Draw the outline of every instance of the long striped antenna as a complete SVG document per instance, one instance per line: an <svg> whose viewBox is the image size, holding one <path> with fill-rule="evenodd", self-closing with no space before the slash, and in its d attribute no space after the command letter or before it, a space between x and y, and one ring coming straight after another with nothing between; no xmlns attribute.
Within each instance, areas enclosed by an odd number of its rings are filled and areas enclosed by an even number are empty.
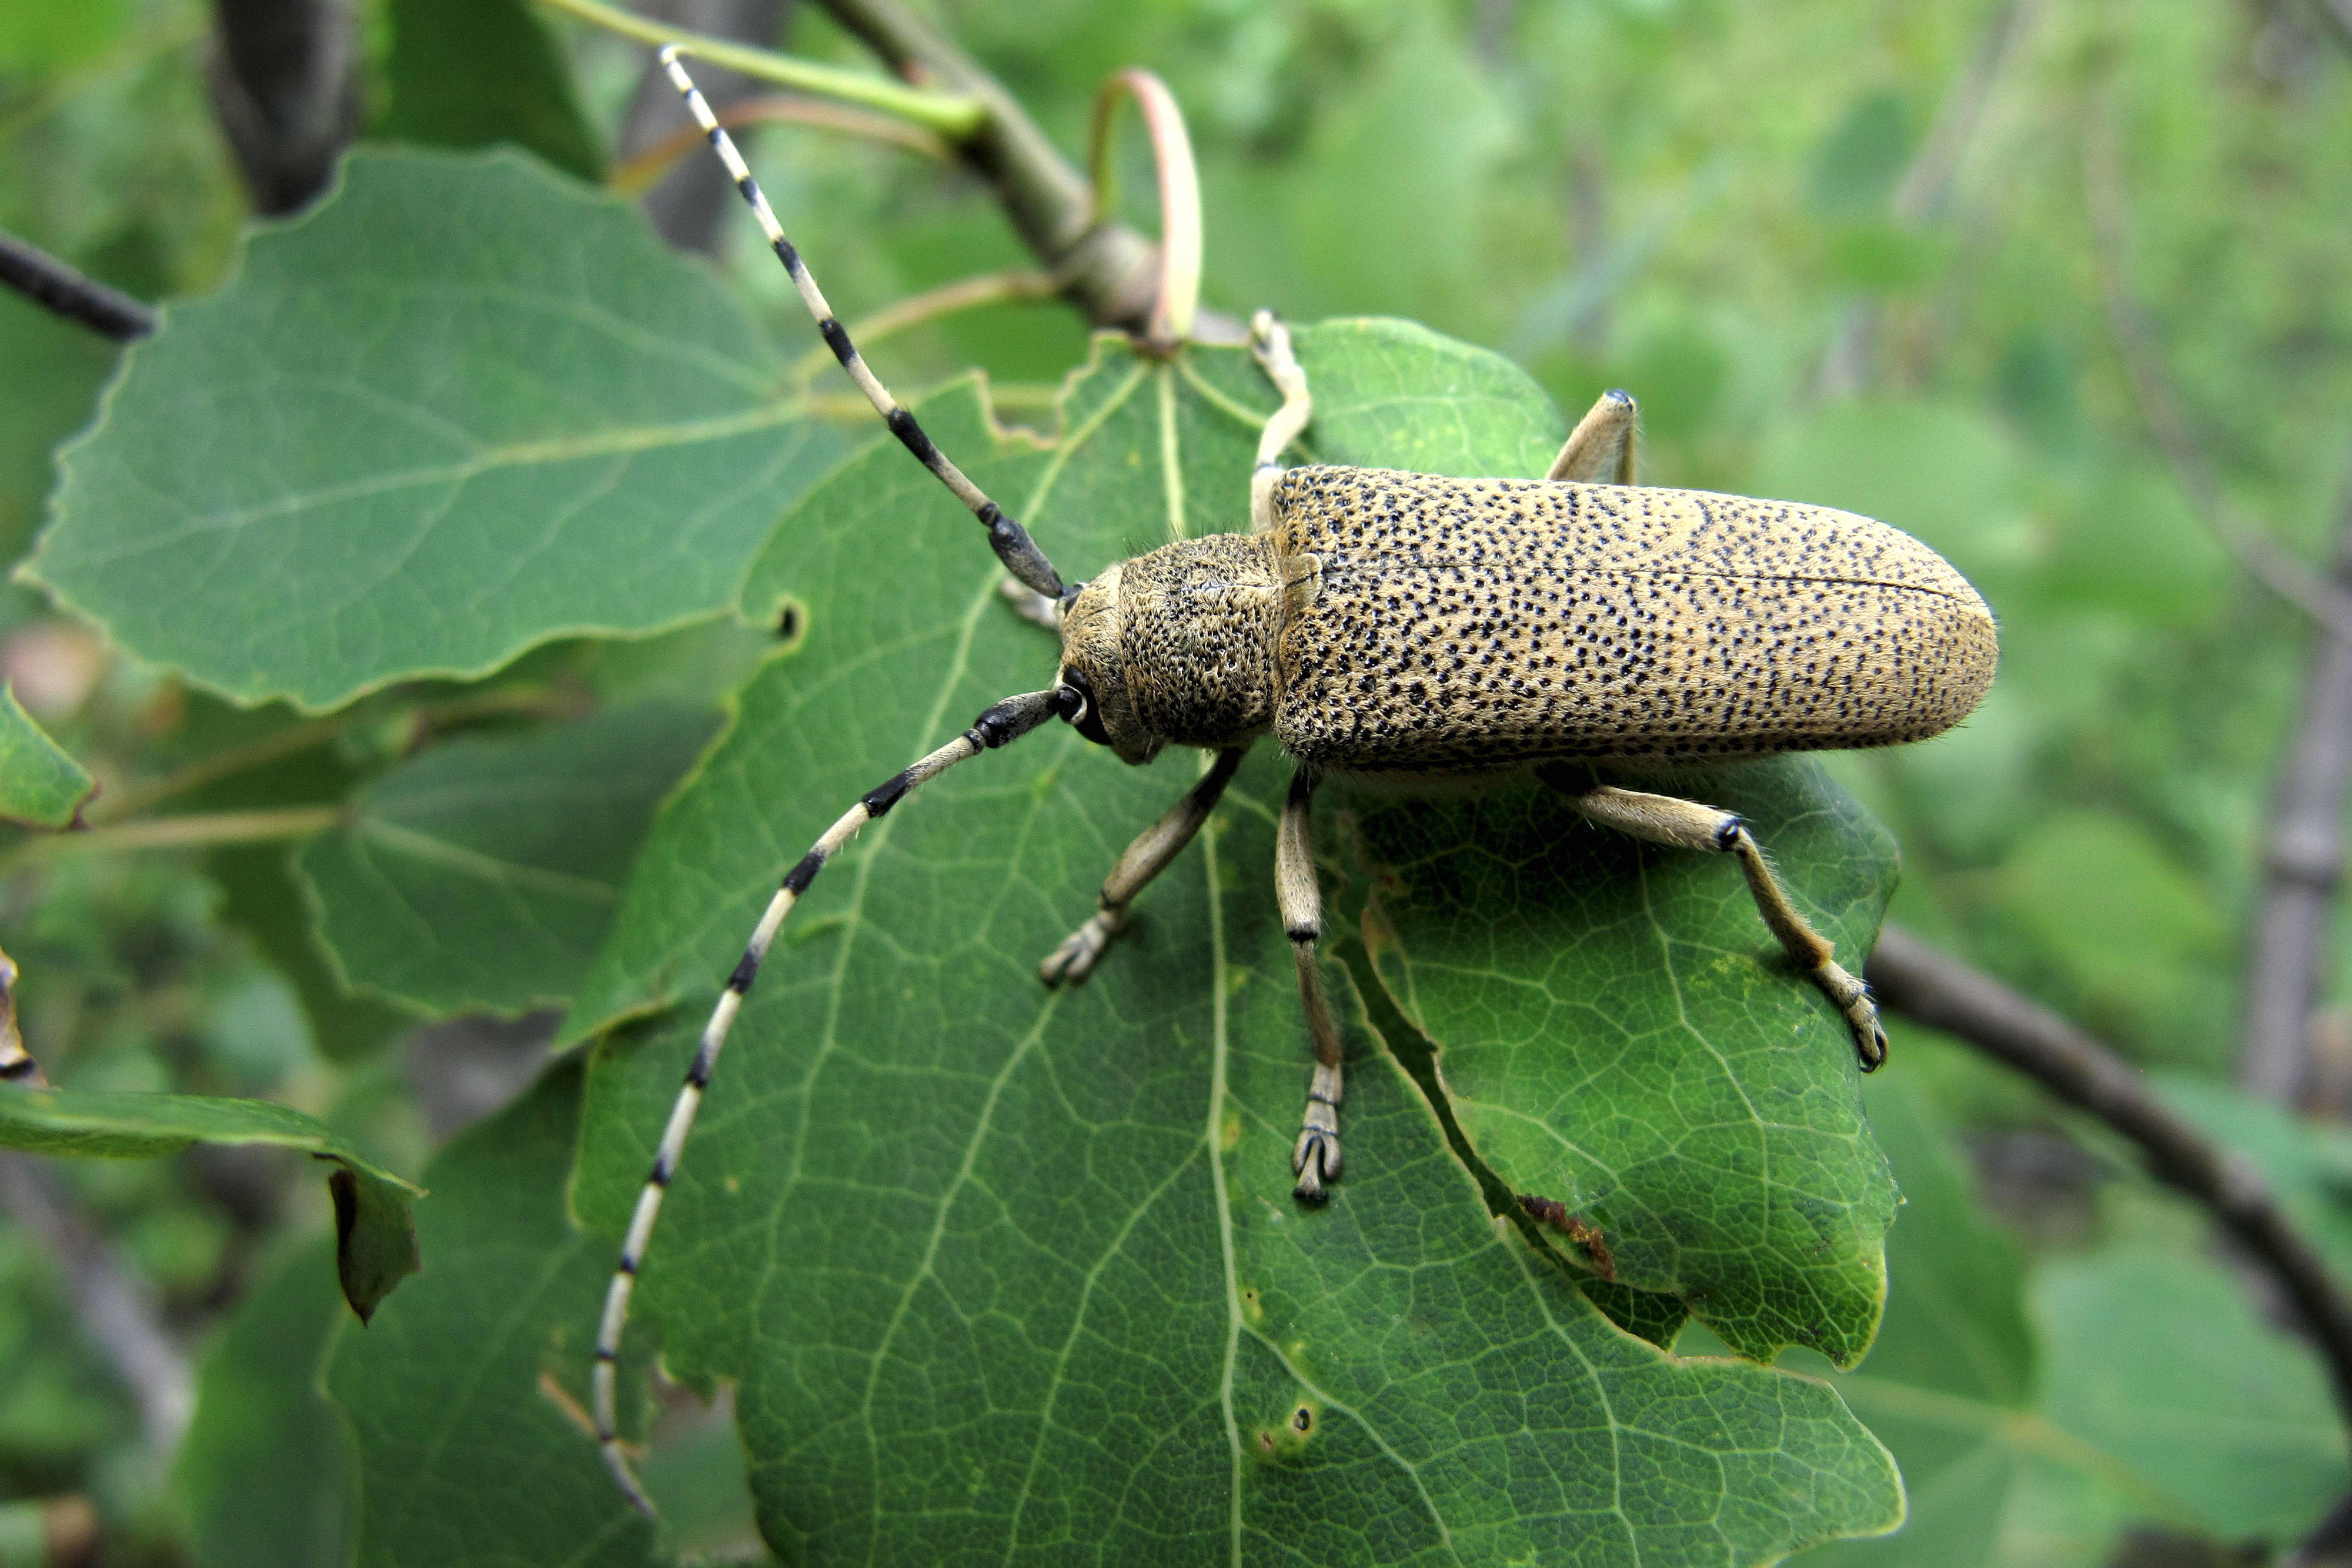
<svg viewBox="0 0 2352 1568"><path fill-rule="evenodd" d="M617 1486L633 1505L650 1516L656 1511L624 1452L616 1420L617 1363L631 1296L667 1188L677 1169L720 1051L765 955L790 912L821 870L863 826L882 817L914 789L960 763L1019 738L1054 717L1074 718L1083 700L1076 689L1059 687L1003 699L984 711L968 730L870 791L829 828L785 876L758 923L707 1022L635 1206L601 1317L593 1371L593 1415L598 1443Z"/></svg>
<svg viewBox="0 0 2352 1568"><path fill-rule="evenodd" d="M681 47L672 43L660 49L659 60L751 210L832 351L892 433L988 529L992 547L1007 571L1034 592L1057 601L1071 595L1051 562L1023 527L1002 511L933 442L866 364L793 245L789 240L740 153L680 63Z"/></svg>

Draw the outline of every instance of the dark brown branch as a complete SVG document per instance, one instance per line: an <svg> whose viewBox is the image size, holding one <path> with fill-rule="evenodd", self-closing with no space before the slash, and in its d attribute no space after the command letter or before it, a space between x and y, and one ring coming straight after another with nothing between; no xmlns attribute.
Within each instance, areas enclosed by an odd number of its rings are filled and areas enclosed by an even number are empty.
<svg viewBox="0 0 2352 1568"><path fill-rule="evenodd" d="M2025 1075L2137 1145L2154 1176L2197 1201L2276 1283L2296 1312L2328 1369L2339 1408L2352 1423L2352 1310L2314 1249L2290 1224L2263 1177L2244 1158L2212 1142L2159 1102L2138 1072L2106 1046L1999 981L1896 925L1886 925L1867 965L1866 980L1887 1010L1966 1041Z"/></svg>
<svg viewBox="0 0 2352 1568"><path fill-rule="evenodd" d="M1157 245L1123 222L1094 222L1092 192L1003 84L900 0L820 0L828 13L903 78L976 98L988 107L988 118L977 133L957 148L965 163L991 183L1008 217L1045 271L1069 280L1066 292L1095 325L1143 332L1156 300L1160 263Z"/></svg>
<svg viewBox="0 0 2352 1568"><path fill-rule="evenodd" d="M88 277L58 259L11 235L0 230L0 282L58 315L72 319L118 341L128 341L153 331L155 316L146 305Z"/></svg>
<svg viewBox="0 0 2352 1568"><path fill-rule="evenodd" d="M2310 1020L2317 998L2344 862L2344 818L2352 776L2352 643L2323 634L2313 650L2294 727L2274 785L2250 951L2239 1064L2240 1084L2247 1091L2289 1105L2302 1104L2311 1092ZM2334 583L2352 596L2352 477L2347 477L2335 547Z"/></svg>
<svg viewBox="0 0 2352 1568"><path fill-rule="evenodd" d="M207 62L207 78L214 108L257 211L275 215L297 211L322 192L332 175L335 160L360 123L360 94L352 17L337 0L215 0L216 25Z"/></svg>

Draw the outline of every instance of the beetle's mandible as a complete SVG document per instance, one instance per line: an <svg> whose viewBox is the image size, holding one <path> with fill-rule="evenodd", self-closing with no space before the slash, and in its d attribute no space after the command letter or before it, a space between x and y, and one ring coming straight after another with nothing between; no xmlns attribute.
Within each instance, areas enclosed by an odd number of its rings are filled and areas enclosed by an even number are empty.
<svg viewBox="0 0 2352 1568"><path fill-rule="evenodd" d="M893 432L982 522L1028 612L1059 629L1063 658L1052 686L996 703L962 735L867 793L785 875L711 1014L633 1217L599 1330L593 1396L599 1441L624 1491L651 1511L621 1449L614 1416L618 1344L635 1278L720 1048L777 929L818 873L855 833L934 775L1059 717L1134 765L1175 744L1216 754L1197 784L1119 857L1089 918L1040 966L1047 985L1082 979L1122 927L1134 899L1203 826L1252 743L1269 736L1297 762L1277 827L1276 878L1316 1061L1293 1160L1298 1198L1320 1202L1340 1175L1341 1045L1315 961L1322 918L1307 827L1312 793L1322 778L1357 776L1400 783L1533 772L1591 821L1654 843L1734 856L1772 936L1844 1019L1864 1071L1884 1061L1886 1041L1866 991L1796 909L1739 817L1691 800L1598 782L1592 766L1699 766L1799 751L1895 745L1941 733L1968 715L1989 687L1998 658L1994 621L1980 596L1936 552L1891 527L1849 512L1633 485L1634 404L1622 392L1606 394L1577 426L1544 479L1453 479L1388 470L1279 464L1311 417L1312 397L1282 325L1261 311L1252 346L1284 402L1263 429L1250 495L1250 531L1178 540L1067 587L1038 546L945 456L866 367L671 47L662 61L754 212L835 354Z"/></svg>

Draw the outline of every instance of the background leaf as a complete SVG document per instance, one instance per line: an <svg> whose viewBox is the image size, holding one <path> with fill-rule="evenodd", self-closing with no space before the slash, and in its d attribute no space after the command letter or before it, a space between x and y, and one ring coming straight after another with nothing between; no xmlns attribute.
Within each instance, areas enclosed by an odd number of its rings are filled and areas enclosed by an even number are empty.
<svg viewBox="0 0 2352 1568"><path fill-rule="evenodd" d="M345 1333L329 1354L326 1392L352 1434L360 1467L355 1559L362 1568L501 1563L648 1564L653 1530L614 1490L580 1413L609 1247L573 1229L562 1213L562 1188L576 1127L580 1071L577 1061L559 1064L517 1103L454 1142L425 1171L437 1194L418 1227L434 1268L387 1304L363 1334Z"/></svg>
<svg viewBox="0 0 2352 1568"><path fill-rule="evenodd" d="M607 928L656 801L687 768L716 727L716 716L665 704L644 704L607 712L567 727L515 737L462 737L434 748L362 789L351 821L311 841L298 862L319 912L320 926L349 985L399 998L436 1015L479 1009L510 1014L567 1001Z"/></svg>
<svg viewBox="0 0 2352 1568"><path fill-rule="evenodd" d="M2084 1258L2055 1260L2040 1270L2032 1291L2035 1312L2049 1337L2044 1406L2052 1424L2113 1455L2146 1485L2177 1500L2217 1540L2274 1539L2293 1532L2343 1495L2348 1479L2344 1431L2310 1353L2258 1318L2241 1283L2214 1265L2194 1266L2154 1251L2119 1249Z"/></svg>
<svg viewBox="0 0 2352 1568"><path fill-rule="evenodd" d="M51 523L24 570L137 654L244 702L281 695L317 710L404 677L482 674L558 634L649 632L709 613L731 599L749 553L835 444L777 398L782 369L763 337L705 271L663 250L636 214L509 152L466 157L404 151L353 153L337 192L305 216L254 235L236 281L215 297L167 309L162 331L131 350L98 425L68 451Z"/></svg>
<svg viewBox="0 0 2352 1568"><path fill-rule="evenodd" d="M305 1568L348 1561L354 1470L348 1436L318 1386L323 1358L343 1313L331 1280L332 1241L322 1237L287 1250L267 1272L205 1358L198 1374L198 1406L172 1481L192 1520L192 1545L205 1568Z"/></svg>
<svg viewBox="0 0 2352 1568"><path fill-rule="evenodd" d="M18 702L12 685L0 685L0 817L36 827L63 828L72 824L81 806L96 792L90 775L41 729Z"/></svg>
<svg viewBox="0 0 2352 1568"><path fill-rule="evenodd" d="M1197 758L1122 770L1058 726L1008 755L958 771L875 827L815 886L762 972L669 1203L637 1296L676 1375L733 1382L764 1533L786 1556L923 1558L949 1550L1265 1558L1337 1552L1353 1562L1582 1550L1762 1562L1810 1539L1885 1529L1898 1506L1883 1457L1813 1386L1755 1367L1681 1368L1608 1324L1551 1261L1496 1225L1419 1091L1360 1032L1347 1119L1350 1176L1328 1210L1299 1208L1287 1164L1309 1066L1266 868L1283 769L1268 754L1245 767L1210 837L1149 894L1119 949L1083 988L1047 993L1033 966L1081 915L1118 849L1192 779ZM853 458L791 516L744 591L747 620L788 594L805 608L806 641L745 686L728 733L662 811L619 921L563 1032L678 1002L675 1023L602 1047L592 1074L577 1202L593 1225L616 1236L706 1006L782 865L852 798L1003 693L1043 682L1053 645L1005 612L967 518L893 444ZM1266 386L1244 354L1195 350L1163 367L1108 342L1065 393L1058 445L992 438L969 392L930 400L927 427L1076 574L1211 519L1236 525ZM1557 416L1507 364L1404 324L1358 320L1304 331L1299 352L1318 391L1317 455L1470 473L1539 470L1561 434ZM887 549L887 580L859 567Z"/></svg>
<svg viewBox="0 0 2352 1568"><path fill-rule="evenodd" d="M300 1112L269 1102L180 1095L13 1087L0 1090L0 1145L53 1155L89 1158L147 1158L176 1152L195 1143L271 1145L308 1152L338 1166L330 1179L338 1220L337 1266L345 1298L364 1321L401 1280L420 1267L410 1201L424 1191L364 1157L349 1139Z"/></svg>
<svg viewBox="0 0 2352 1568"><path fill-rule="evenodd" d="M384 71L387 103L371 129L374 135L390 140L447 147L478 147L505 143L530 151L562 172L593 182L604 176L604 152L583 119L568 73L539 16L522 0L389 0L383 9L393 36Z"/></svg>

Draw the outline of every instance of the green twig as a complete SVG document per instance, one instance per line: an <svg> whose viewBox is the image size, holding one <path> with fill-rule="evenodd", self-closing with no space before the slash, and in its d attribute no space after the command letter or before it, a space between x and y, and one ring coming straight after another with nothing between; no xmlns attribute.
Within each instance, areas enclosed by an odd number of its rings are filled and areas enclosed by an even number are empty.
<svg viewBox="0 0 2352 1568"><path fill-rule="evenodd" d="M860 105L896 116L960 142L974 135L987 120L987 110L972 96L938 92L668 26L593 0L542 0L543 4L623 36L658 45L675 45L687 53L755 78Z"/></svg>
<svg viewBox="0 0 2352 1568"><path fill-rule="evenodd" d="M0 860L0 875L33 865L85 855L163 848L180 848L303 838L332 827L342 819L342 810L333 805L167 817L82 831L48 834L26 840Z"/></svg>

